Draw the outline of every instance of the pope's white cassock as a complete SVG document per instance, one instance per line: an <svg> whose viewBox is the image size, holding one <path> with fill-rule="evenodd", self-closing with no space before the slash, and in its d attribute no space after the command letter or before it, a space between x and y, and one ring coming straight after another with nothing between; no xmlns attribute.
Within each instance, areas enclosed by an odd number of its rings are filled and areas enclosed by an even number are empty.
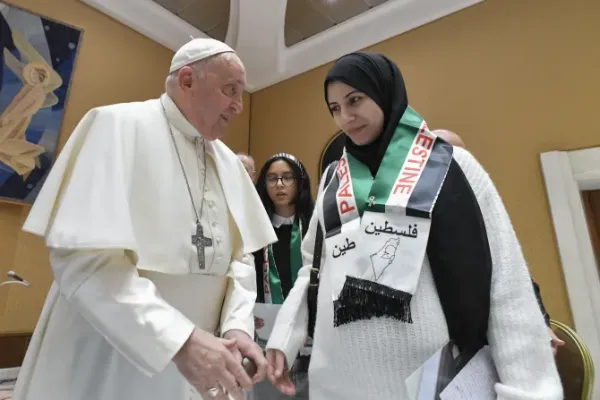
<svg viewBox="0 0 600 400"><path fill-rule="evenodd" d="M36 201L23 229L46 238L55 277L21 370L14 394L14 400L177 400L201 398L170 361L196 326L212 333L240 329L253 337L253 309L256 293L254 262L248 254L276 240L271 224L244 168L235 155L220 141L206 141L204 155L202 138L167 95L163 93L164 113L159 99L94 108L82 119L60 155ZM206 268L201 271L192 237L196 231L196 218L170 133L168 122L172 129L197 207L204 201L201 223L206 236L212 238L213 244L205 249ZM205 191L203 174L207 174Z"/></svg>

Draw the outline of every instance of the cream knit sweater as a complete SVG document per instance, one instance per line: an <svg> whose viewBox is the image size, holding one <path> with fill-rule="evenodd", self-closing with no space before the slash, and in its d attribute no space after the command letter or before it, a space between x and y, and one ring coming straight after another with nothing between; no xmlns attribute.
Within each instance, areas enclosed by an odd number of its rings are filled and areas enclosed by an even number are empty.
<svg viewBox="0 0 600 400"><path fill-rule="evenodd" d="M404 381L430 357L449 340L447 327L428 261L424 261L416 293L411 304L413 323L408 324L389 318L380 318L355 322L334 328L330 278L326 264L322 266L315 335L309 372L310 400L409 400ZM549 400L562 399L562 388L555 364L546 327L532 288L529 272L510 220L490 177L472 155L463 149L454 148L454 157L462 168L476 195L484 217L493 260L490 319L488 337L492 353L501 381L496 387L497 399ZM307 291L316 233L317 215L322 222L321 207L312 219L303 246L304 266L300 271L297 279L279 314L267 348L278 349L286 354L288 365L292 364L307 335ZM322 197L322 182L318 197Z"/></svg>

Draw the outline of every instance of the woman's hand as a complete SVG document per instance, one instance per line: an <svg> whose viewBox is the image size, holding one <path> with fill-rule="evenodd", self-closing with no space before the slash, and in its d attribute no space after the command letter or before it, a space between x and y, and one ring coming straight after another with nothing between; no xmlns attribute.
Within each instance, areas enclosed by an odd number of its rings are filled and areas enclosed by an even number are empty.
<svg viewBox="0 0 600 400"><path fill-rule="evenodd" d="M256 330L260 329L264 327L264 319L256 317L254 317L254 321L255 327Z"/></svg>
<svg viewBox="0 0 600 400"><path fill-rule="evenodd" d="M282 393L289 396L295 395L295 387L291 380L290 380L288 367L284 353L279 350L273 349L267 349L267 359L269 366L268 377L274 387L278 389Z"/></svg>
<svg viewBox="0 0 600 400"><path fill-rule="evenodd" d="M554 356L556 356L558 349L558 347L564 346L565 342L558 338L551 328L548 328L548 331L551 338L551 343L552 349Z"/></svg>

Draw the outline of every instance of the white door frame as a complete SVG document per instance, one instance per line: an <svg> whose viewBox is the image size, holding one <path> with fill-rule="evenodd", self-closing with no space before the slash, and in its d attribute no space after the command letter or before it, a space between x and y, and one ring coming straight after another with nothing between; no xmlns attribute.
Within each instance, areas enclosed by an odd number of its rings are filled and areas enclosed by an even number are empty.
<svg viewBox="0 0 600 400"><path fill-rule="evenodd" d="M593 190L600 189L600 146L581 150L545 152L541 154L541 166L546 186L549 203L567 290L576 330L589 348L595 365L595 382L596 382L593 399L600 398L600 390L595 389L600 385L600 281L592 242L588 228L581 194L581 190Z"/></svg>

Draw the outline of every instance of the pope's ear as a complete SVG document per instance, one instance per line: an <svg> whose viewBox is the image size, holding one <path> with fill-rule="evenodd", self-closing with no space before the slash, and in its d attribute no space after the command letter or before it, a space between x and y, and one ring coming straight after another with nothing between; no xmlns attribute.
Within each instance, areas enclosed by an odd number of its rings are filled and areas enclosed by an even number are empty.
<svg viewBox="0 0 600 400"><path fill-rule="evenodd" d="M191 88L193 83L193 76L194 72L192 68L188 66L184 66L178 71L177 76L179 85L181 89L186 90Z"/></svg>

